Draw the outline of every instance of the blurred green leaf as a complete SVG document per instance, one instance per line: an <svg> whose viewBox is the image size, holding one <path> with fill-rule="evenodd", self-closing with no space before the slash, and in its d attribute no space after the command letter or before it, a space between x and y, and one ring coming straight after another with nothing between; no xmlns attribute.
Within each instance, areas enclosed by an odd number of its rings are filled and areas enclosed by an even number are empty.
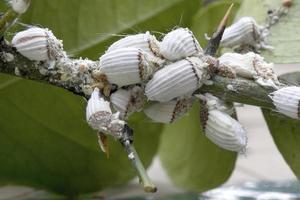
<svg viewBox="0 0 300 200"><path fill-rule="evenodd" d="M225 182L231 174L234 168L237 154L233 152L227 151L220 148L214 144L206 137L202 131L199 118L199 106L195 105L189 114L176 123L166 126L163 132L162 137L160 142L159 153L162 163L171 179L179 186L195 191L200 192L216 187Z"/></svg>
<svg viewBox="0 0 300 200"><path fill-rule="evenodd" d="M135 173L131 166L124 151L119 143L111 138L109 145L111 153L109 159L101 152L98 146L97 139L95 132L90 129L85 121L85 101L80 97L74 95L59 88L35 82L2 75L0 77L0 108L1 112L0 125L0 183L4 184L11 183L9 184L27 185L69 195L97 191L109 186L124 183L134 177ZM136 148L140 155L142 160L147 167L150 164L153 156L156 152L161 126L143 121L144 117L142 112L132 117L129 124L135 131L135 142Z"/></svg>
<svg viewBox="0 0 300 200"><path fill-rule="evenodd" d="M22 18L25 23L44 26L50 28L55 34L59 38L63 39L66 50L75 55L85 56L96 60L114 40L120 39L117 35L121 35L146 31L150 31L165 32L177 26L186 26L190 25L190 21L192 16L200 6L200 0L143 0L79 0L32 0L31 6Z"/></svg>
<svg viewBox="0 0 300 200"><path fill-rule="evenodd" d="M274 111L267 110L262 108L264 116L275 143L278 149L287 163L298 178L300 178L300 121L298 120L292 119L279 114ZM286 82L291 83L295 85L300 85L300 72L291 73L280 76Z"/></svg>
<svg viewBox="0 0 300 200"><path fill-rule="evenodd" d="M217 1L208 5L209 6L202 7L195 15L193 19L193 23L191 29L203 47L209 42L205 39L205 34L208 34L208 36L211 36L212 34L217 28L220 22L224 16L227 10L232 3L234 3L234 7L232 8L230 18L229 16L228 26L234 18L235 14L236 13L238 9L240 4L240 0L226 0L222 1Z"/></svg>
<svg viewBox="0 0 300 200"><path fill-rule="evenodd" d="M300 28L299 24L300 12L299 13L300 5L300 0L293 0L293 5L290 9L287 16L281 18L279 23L271 27L270 31L271 33L268 38L269 42L275 49L272 51L263 51L262 54L267 60L276 63L300 63L300 47L299 43L300 37ZM260 25L264 25L266 20L267 14L268 9L278 9L281 5L282 1L274 0L244 0L242 4L238 15L239 17L246 16L251 16L255 18Z"/></svg>

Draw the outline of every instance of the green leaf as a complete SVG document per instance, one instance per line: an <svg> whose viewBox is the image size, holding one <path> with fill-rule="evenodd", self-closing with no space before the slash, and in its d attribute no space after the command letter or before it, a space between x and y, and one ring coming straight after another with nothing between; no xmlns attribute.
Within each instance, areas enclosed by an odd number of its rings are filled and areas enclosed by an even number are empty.
<svg viewBox="0 0 300 200"><path fill-rule="evenodd" d="M292 119L279 114L274 111L267 110L262 108L264 116L272 136L277 147L280 152L287 163L298 178L300 178L300 130L300 121L298 120ZM281 77L285 82L292 83L298 85L300 84L300 72L286 74Z"/></svg>
<svg viewBox="0 0 300 200"><path fill-rule="evenodd" d="M282 17L279 22L279 23L271 27L270 31L271 33L268 38L269 42L275 49L272 51L263 51L262 54L267 60L276 63L300 63L300 47L299 43L300 37L300 28L299 24L300 12L299 13L300 5L300 0L293 0L293 5L290 9L287 16ZM239 17L246 16L251 16L255 18L260 25L264 25L267 15L267 11L270 9L278 9L281 5L282 1L274 0L244 0L241 6L239 13Z"/></svg>
<svg viewBox="0 0 300 200"><path fill-rule="evenodd" d="M199 118L199 106L195 105L189 114L176 123L166 126L163 132L160 143L159 153L162 163L171 179L179 186L195 191L200 192L216 187L225 182L229 176L230 176L235 164L237 154L233 152L227 151L220 148L214 144L206 137L202 131Z"/></svg>
<svg viewBox="0 0 300 200"><path fill-rule="evenodd" d="M0 108L1 112L0 125L0 183L4 184L11 183L9 184L27 185L52 191L68 195L75 195L79 193L94 192L109 186L124 183L134 177L135 173L131 166L126 154L119 143L111 138L109 145L111 154L109 159L101 152L98 146L97 139L95 132L90 129L85 121L85 110L86 102L80 97L74 95L59 88L35 82L2 75L0 77ZM152 158L156 152L159 136L162 126L145 122L142 112L132 117L129 124L135 131L135 144L143 162L147 167L151 162Z"/></svg>
<svg viewBox="0 0 300 200"><path fill-rule="evenodd" d="M71 0L32 0L32 4L28 11L23 17L23 22L31 24L39 24L52 30L58 38L63 39L66 50L75 55L86 56L90 58L97 59L112 42L120 38L114 35L122 34L121 35L146 31L152 31L165 32L177 26L188 26L192 16L200 6L200 0L138 0L140 1L132 0Z"/></svg>
<svg viewBox="0 0 300 200"><path fill-rule="evenodd" d="M228 24L230 24L234 17L238 9L240 4L240 0L226 0L224 1L217 1L208 5L208 6L201 8L195 15L193 19L193 23L191 29L203 47L207 44L208 41L206 40L204 35L207 34L210 36L217 28L220 22L224 16L227 10L232 3L234 3L234 6L232 10L231 9L231 14L229 18Z"/></svg>

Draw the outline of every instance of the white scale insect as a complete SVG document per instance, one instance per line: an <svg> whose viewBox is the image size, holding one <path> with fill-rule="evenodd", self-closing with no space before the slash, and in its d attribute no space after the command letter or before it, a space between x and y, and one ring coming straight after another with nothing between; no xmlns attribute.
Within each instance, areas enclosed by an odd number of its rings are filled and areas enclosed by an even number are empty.
<svg viewBox="0 0 300 200"><path fill-rule="evenodd" d="M273 102L278 112L279 112L289 117L296 119L300 119L300 87L292 86L288 86L290 87L284 87L274 92L269 95Z"/></svg>
<svg viewBox="0 0 300 200"><path fill-rule="evenodd" d="M40 28L36 27L32 27L24 31L19 32L14 36L12 40L12 44L17 50L21 54L31 60L38 61L57 60L61 58L65 58L66 54L63 49L62 41L58 40L49 29Z"/></svg>
<svg viewBox="0 0 300 200"><path fill-rule="evenodd" d="M159 45L160 45L158 40L157 40L155 36L151 35L148 31L146 33L142 33L134 35L130 35L123 38L115 42L107 49L106 53L122 48L126 48L131 47L142 49L144 51L149 54L151 54L154 56L160 56Z"/></svg>
<svg viewBox="0 0 300 200"><path fill-rule="evenodd" d="M231 151L235 151L243 153L245 152L247 143L247 138L246 131L238 121L230 116L232 113L232 109L229 109L222 101L208 93L204 95L197 96L200 98L201 102L200 118L202 126L206 136L214 143L223 148Z"/></svg>
<svg viewBox="0 0 300 200"><path fill-rule="evenodd" d="M118 85L119 89L110 96L110 100L117 113L113 114L108 101L104 100L100 95L100 91L96 88L89 99L86 112L89 125L95 129L118 138L122 137L122 129L126 123L122 120L134 112L141 111L145 104L145 100L157 101L144 110L147 116L156 122L171 123L186 113L193 103L194 99L191 94L209 79L205 56L198 42L188 29L178 28L165 35L162 42L157 41L149 32L128 36L114 43L100 58L100 67L98 71L104 74L108 81ZM239 123L229 115L226 110L220 109L221 102L206 94L206 105L207 111L206 115L201 115L207 137L220 146L226 149L236 151L243 151L247 142L246 132ZM56 60L67 57L62 48L62 43L47 29L32 27L15 35L12 41L13 46L24 56L29 59L39 61ZM248 53L243 55L234 53L225 53L219 59L219 67L231 68L235 75L256 80L260 84L279 88L279 82L276 75L273 71L273 65L265 62L261 56L253 53ZM298 87L288 87L278 90L270 95L278 111L293 118L299 118L299 95L292 95L300 93ZM218 102L213 104L210 102Z"/></svg>
<svg viewBox="0 0 300 200"><path fill-rule="evenodd" d="M264 58L259 55L252 52L250 52L245 54L233 53L226 53L222 55L222 56L218 58L219 62L219 67L222 68L227 68L231 70L235 75L249 79L253 79L259 84L263 86L268 86L276 88L280 85L279 81L276 74L275 73L273 67L273 63L268 63L264 61Z"/></svg>
<svg viewBox="0 0 300 200"><path fill-rule="evenodd" d="M209 65L197 57L190 57L185 59L184 59L165 66L165 67L156 72L151 80L146 84L145 91L146 96L149 100L163 102L167 102L177 97L190 96L194 91L200 87L207 78L207 72L205 68Z"/></svg>
<svg viewBox="0 0 300 200"><path fill-rule="evenodd" d="M128 118L131 113L137 112L142 110L145 103L146 98L144 94L144 92L142 88L138 86L133 86L132 88L128 89L119 89L110 96L110 100L115 110L119 111L120 112L120 116L123 120L124 119Z"/></svg>
<svg viewBox="0 0 300 200"><path fill-rule="evenodd" d="M126 123L123 121L119 119L119 113L112 114L112 113L109 102L104 100L100 93L98 88L95 88L94 92L92 93L91 97L88 102L86 109L86 119L89 125L94 129L111 135L118 139L122 137L122 131Z"/></svg>
<svg viewBox="0 0 300 200"><path fill-rule="evenodd" d="M193 105L194 99L195 98L190 98L188 99L172 100L172 101L160 103L155 103L144 110L145 114L151 119L155 122L168 124L173 122L177 120L188 112L189 108Z"/></svg>
<svg viewBox="0 0 300 200"><path fill-rule="evenodd" d="M225 29L222 39L219 46L224 47L231 48L245 45L249 45L257 49L267 49L271 50L274 48L271 46L267 45L267 36L269 35L269 31L264 27L263 26L259 26L256 22L252 17L243 17L229 27Z"/></svg>
<svg viewBox="0 0 300 200"><path fill-rule="evenodd" d="M203 51L201 47L191 31L189 29L185 28L178 28L166 34L162 41L160 45L160 53L167 59L173 61L179 60L187 57L199 54L203 54Z"/></svg>

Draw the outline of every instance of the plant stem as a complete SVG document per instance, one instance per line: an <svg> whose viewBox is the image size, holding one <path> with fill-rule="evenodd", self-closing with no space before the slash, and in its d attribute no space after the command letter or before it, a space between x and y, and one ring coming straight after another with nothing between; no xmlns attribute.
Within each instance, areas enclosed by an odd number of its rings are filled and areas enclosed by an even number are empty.
<svg viewBox="0 0 300 200"><path fill-rule="evenodd" d="M90 87L94 84L96 80L92 76L92 71L98 68L98 61L89 61L89 63L84 65L82 63L86 60L80 59L65 59L62 61L42 62L32 61L24 57L20 54L10 45L2 38L0 41L0 73L12 75L31 80L38 81L54 85L65 89L75 94L85 97L90 96L85 93L85 88ZM84 67L84 73L82 76L82 67ZM7 59L8 55L12 59ZM91 80L87 84L86 80ZM79 78L84 75L85 78Z"/></svg>
<svg viewBox="0 0 300 200"><path fill-rule="evenodd" d="M128 157L135 169L139 177L140 181L143 186L145 192L152 193L156 192L157 190L156 186L153 184L148 175L137 153L133 145L129 140L121 141L121 142L124 148L128 155Z"/></svg>
<svg viewBox="0 0 300 200"><path fill-rule="evenodd" d="M13 25L19 16L19 14L14 11L15 10L9 9L5 14L1 16L0 21L0 36L3 36L6 30Z"/></svg>
<svg viewBox="0 0 300 200"><path fill-rule="evenodd" d="M207 92L211 93L216 96L227 101L231 101L273 109L274 107L271 100L268 96L269 93L274 91L274 89L261 86L252 80L250 80L238 77L234 79L232 79L216 75L212 78L213 84L211 85L205 85L198 89L197 92ZM23 78L47 83L63 88L72 92L78 95L85 97L84 92L78 86L81 82L72 81L72 79L68 80L71 84L66 84L60 80L60 79L57 73L55 76L48 75L44 75L40 73L39 69L44 67L45 63L38 63L27 59L18 53L3 41L0 44L0 53L9 53L14 56L14 60L8 62L3 59L0 59L0 73L10 74L16 76L15 71L16 66L20 72L19 76ZM233 86L231 87L235 90L231 90L229 86Z"/></svg>
<svg viewBox="0 0 300 200"><path fill-rule="evenodd" d="M205 85L200 88L196 93L202 92L208 92L224 100L228 101L241 103L246 104L253 105L270 109L274 109L275 108L272 101L268 95L276 89L269 87L264 87L251 80L246 79L242 78L237 78L233 79L225 77L219 76L214 76L212 80L214 85Z"/></svg>

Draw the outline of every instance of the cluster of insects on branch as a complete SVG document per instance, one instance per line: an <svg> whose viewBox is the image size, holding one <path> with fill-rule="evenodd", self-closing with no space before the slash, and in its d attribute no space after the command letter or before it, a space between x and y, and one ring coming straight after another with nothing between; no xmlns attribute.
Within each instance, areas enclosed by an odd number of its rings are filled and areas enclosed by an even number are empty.
<svg viewBox="0 0 300 200"><path fill-rule="evenodd" d="M247 143L246 131L234 116L234 108L232 103L225 102L209 93L201 93L201 86L214 84L213 77L217 75L233 79L241 77L254 81L262 87L273 87L275 92L269 94L278 112L296 119L300 119L300 88L295 86L286 86L280 83L273 69L273 64L265 61L263 57L258 54L259 49L273 49L267 44L268 28L277 21L273 12L271 18L272 22L265 26L258 25L252 17L243 17L229 27L225 29L228 12L217 31L210 39L209 44L204 51L192 32L187 28L177 28L164 35L160 41L149 32L126 36L112 44L96 62L87 60L71 60L63 49L62 42L55 37L50 30L44 28L32 27L16 34L11 43L21 55L29 59L38 62L42 61L48 63L45 73L54 69L60 71L62 81L69 79L80 79L84 84L80 86L89 98L86 110L86 119L88 124L98 132L101 149L108 154L107 135L111 135L122 143L126 150L129 158L137 170L146 191L153 193L156 189L142 167L136 163L140 161L132 145L133 139L133 130L128 126L126 121L130 115L136 112L144 112L153 122L169 124L175 121L187 113L195 101L200 101L201 107L199 116L204 133L213 143L227 150L239 152L245 152ZM216 52L211 50L211 44L216 50L219 45L223 47L232 48L239 52L226 53L217 58L213 56ZM250 47L255 52L245 52L246 47Z"/></svg>

